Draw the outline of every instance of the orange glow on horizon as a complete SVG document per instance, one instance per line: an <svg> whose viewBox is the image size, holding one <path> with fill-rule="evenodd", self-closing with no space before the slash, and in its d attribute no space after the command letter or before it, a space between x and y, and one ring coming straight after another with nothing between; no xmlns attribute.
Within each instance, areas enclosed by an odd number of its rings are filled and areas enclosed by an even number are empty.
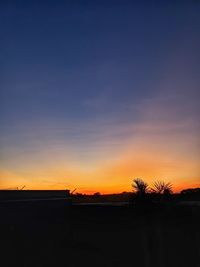
<svg viewBox="0 0 200 267"><path fill-rule="evenodd" d="M151 186L155 181L161 180L165 180L166 182L170 181L173 186L173 193L177 193L184 189L191 188L200 187L199 179L193 179L189 182L188 180L182 181L178 181L174 179L154 179L152 178L148 179L146 175L144 176L140 175L134 176L127 175L125 180L125 176L123 175L124 167L122 167L122 172L119 172L122 178L119 176L115 179L113 178L115 173L112 172L112 169L110 169L110 175L114 174L110 178L110 185L108 182L104 184L100 183L98 185L99 178L99 174L95 182L86 184L86 183L82 177L82 184L78 184L65 182L64 177L60 183L58 178L57 181L59 182L51 183L49 180L49 183L38 183L34 181L27 183L26 179L22 177L14 175L8 172L0 172L1 176L3 175L9 177L9 179L4 180L0 179L0 189L6 189L19 188L24 185L27 187L24 189L50 190L55 190L68 189L72 190L77 188L76 192L84 194L92 194L96 192L100 192L102 194L109 194L127 192L132 192L132 180L137 177L141 178L145 181ZM125 174L128 174L128 169L125 169ZM76 180L80 180L77 177ZM121 179L121 184L120 182Z"/></svg>
<svg viewBox="0 0 200 267"><path fill-rule="evenodd" d="M176 121L170 123L163 120L156 121L148 119L149 114L155 114L156 110L146 107L146 118L142 118L138 124L112 125L107 129L104 125L103 132L100 134L96 132L90 138L96 142L89 142L81 147L74 145L70 146L67 142L60 140L61 144L57 144L59 139L49 138L41 139L38 146L34 151L31 145L29 154L21 150L10 150L10 154L2 155L2 167L0 169L0 188L7 188L20 187L25 185L27 189L72 189L77 188L77 192L86 193L92 193L96 192L107 193L119 193L132 190L131 185L133 179L138 177L144 179L147 183L151 184L155 181L161 180L172 183L174 192L178 192L185 188L200 186L199 149L199 140L193 132L187 132L192 126L190 121L180 123ZM165 115L165 112L159 109L159 112ZM86 125L85 128L91 128L91 125ZM120 137L115 136L116 131Z"/></svg>

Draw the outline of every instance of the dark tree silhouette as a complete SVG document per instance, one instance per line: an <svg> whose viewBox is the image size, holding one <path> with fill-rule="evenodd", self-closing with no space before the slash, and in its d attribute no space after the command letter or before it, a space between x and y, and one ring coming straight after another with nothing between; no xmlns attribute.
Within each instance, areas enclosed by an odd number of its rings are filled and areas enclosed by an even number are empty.
<svg viewBox="0 0 200 267"><path fill-rule="evenodd" d="M137 178L133 180L133 182L132 186L134 191L139 195L145 195L148 191L148 184L141 179L139 178Z"/></svg>
<svg viewBox="0 0 200 267"><path fill-rule="evenodd" d="M95 192L93 195L93 196L98 197L102 196L101 195L101 193L99 192Z"/></svg>
<svg viewBox="0 0 200 267"><path fill-rule="evenodd" d="M151 189L151 190L153 193L162 194L168 195L172 193L172 184L170 182L158 181L154 183L152 188Z"/></svg>

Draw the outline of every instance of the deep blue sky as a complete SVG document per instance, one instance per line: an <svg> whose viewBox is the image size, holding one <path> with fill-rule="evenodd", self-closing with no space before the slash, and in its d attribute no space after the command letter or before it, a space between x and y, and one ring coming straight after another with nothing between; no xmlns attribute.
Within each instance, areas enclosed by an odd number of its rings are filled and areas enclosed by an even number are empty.
<svg viewBox="0 0 200 267"><path fill-rule="evenodd" d="M0 121L1 133L0 145L2 149L1 158L1 168L21 175L21 171L24 160L31 166L38 156L48 159L44 151L48 146L51 153L57 152L64 162L66 150L72 153L73 162L93 165L94 159L105 158L109 161L114 150L121 154L121 148L126 146L125 141L143 135L143 132L133 133L130 128L147 123L151 125L164 123L188 122L183 131L195 137L198 131L199 74L200 60L199 54L200 42L200 4L196 1L39 1L0 1L0 28L1 32L0 49L1 53L0 68ZM196 147L196 141L189 141L192 147ZM111 144L110 140L115 140L115 149ZM16 155L21 155L21 159L16 159ZM106 151L100 152L102 146ZM149 136L148 130L145 134ZM34 159L34 150L36 154Z"/></svg>

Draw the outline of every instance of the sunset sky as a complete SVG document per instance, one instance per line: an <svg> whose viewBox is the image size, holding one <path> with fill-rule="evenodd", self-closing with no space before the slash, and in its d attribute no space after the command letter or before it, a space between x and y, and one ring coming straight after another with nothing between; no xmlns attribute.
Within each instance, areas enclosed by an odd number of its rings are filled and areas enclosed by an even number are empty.
<svg viewBox="0 0 200 267"><path fill-rule="evenodd" d="M0 29L1 33L0 48L1 53L0 66L0 189L24 186L28 189L72 189L77 188L78 192L92 193L98 191L104 193L130 191L132 178L140 177L150 183L156 180L171 181L176 191L186 187L200 187L200 116L200 1L194 1L148 1L104 0L66 1L20 0L16 1L2 0L0 4Z"/></svg>

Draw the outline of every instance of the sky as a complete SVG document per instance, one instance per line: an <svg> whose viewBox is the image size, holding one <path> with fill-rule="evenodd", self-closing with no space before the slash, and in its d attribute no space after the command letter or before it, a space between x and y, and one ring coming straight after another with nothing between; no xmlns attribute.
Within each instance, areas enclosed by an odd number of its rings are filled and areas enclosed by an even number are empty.
<svg viewBox="0 0 200 267"><path fill-rule="evenodd" d="M0 68L0 189L13 188L25 185L27 189L72 189L77 188L77 192L90 193L98 191L105 193L130 191L132 180L140 176L150 184L154 181L161 180L172 182L175 191L188 187L200 187L200 123L199 119L200 73L200 1L114 1L110 0L94 1L90 0L58 1L29 0L7 1L1 0L0 5L0 49L1 53Z"/></svg>

